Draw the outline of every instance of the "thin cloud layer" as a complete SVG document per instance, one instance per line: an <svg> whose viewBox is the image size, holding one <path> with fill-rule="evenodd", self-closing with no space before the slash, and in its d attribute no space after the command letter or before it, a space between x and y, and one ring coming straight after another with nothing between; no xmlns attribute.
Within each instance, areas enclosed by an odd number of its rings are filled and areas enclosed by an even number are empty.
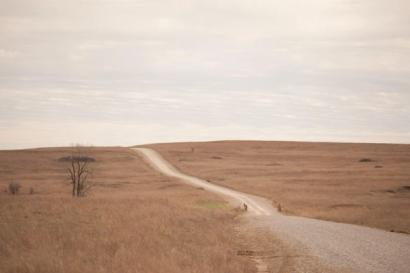
<svg viewBox="0 0 410 273"><path fill-rule="evenodd" d="M410 142L410 4L403 0L278 1L96 1L15 0L2 2L0 12L0 148L63 145L78 142L100 145L127 145L147 142L220 139L265 139L379 142ZM77 127L83 129L81 135L71 133Z"/></svg>

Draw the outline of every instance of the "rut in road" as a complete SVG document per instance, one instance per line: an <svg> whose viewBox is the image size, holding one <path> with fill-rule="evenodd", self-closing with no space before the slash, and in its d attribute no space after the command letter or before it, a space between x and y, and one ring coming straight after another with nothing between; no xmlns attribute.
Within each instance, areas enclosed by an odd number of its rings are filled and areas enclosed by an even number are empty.
<svg viewBox="0 0 410 273"><path fill-rule="evenodd" d="M272 206L270 201L260 197L240 192L210 183L202 179L181 173L169 163L156 151L146 148L133 148L151 166L158 171L168 176L177 178L186 183L221 195L231 202L240 205L244 203L248 205L247 221L256 227L268 230L281 240L295 259L289 272L327 272L400 273L410 273L410 236L405 234L399 234L366 227L299 217L282 215Z"/></svg>

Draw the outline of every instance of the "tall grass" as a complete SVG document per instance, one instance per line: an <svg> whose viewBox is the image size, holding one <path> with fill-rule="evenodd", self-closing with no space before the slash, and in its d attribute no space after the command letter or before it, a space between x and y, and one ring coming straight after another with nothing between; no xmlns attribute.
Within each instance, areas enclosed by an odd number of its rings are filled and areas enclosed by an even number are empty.
<svg viewBox="0 0 410 273"><path fill-rule="evenodd" d="M1 198L0 215L0 272L36 272L40 273L71 272L170 272L251 272L251 266L247 261L236 256L236 251L241 248L235 243L234 226L234 214L228 211L218 211L196 208L189 203L174 202L166 197L161 199L151 196L142 198L118 199L92 199L74 200L70 198L55 198L45 197L35 198L23 197L18 199L7 197Z"/></svg>
<svg viewBox="0 0 410 273"><path fill-rule="evenodd" d="M236 255L243 246L237 241L236 228L236 212L229 209L198 206L198 202L209 200L209 203L222 202L218 198L206 192L186 186L170 187L177 182L165 178L155 173L136 157L126 151L117 149L100 151L96 155L98 159L94 179L98 184L92 196L82 199L74 199L70 197L70 188L64 182L64 172L58 170L58 158L65 154L55 151L50 154L43 152L17 154L15 162L27 160L26 169L10 160L5 164L7 173L20 178L22 185L36 186L36 195L25 193L16 198L5 193L0 193L0 273L54 273L58 272L73 273L134 272L151 273L162 272L173 273L196 272L201 273L254 272L255 268L250 260ZM32 169L37 168L37 163L47 167L50 163L50 169L45 168L32 175Z"/></svg>

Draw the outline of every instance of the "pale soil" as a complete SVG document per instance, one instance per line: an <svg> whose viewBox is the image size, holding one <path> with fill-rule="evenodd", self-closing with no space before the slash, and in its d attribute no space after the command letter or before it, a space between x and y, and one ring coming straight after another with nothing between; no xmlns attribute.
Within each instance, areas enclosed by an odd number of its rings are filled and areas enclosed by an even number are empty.
<svg viewBox="0 0 410 273"><path fill-rule="evenodd" d="M355 224L402 232L410 233L410 145L364 144L279 142L247 141L222 141L220 142L190 143L180 143L145 145L157 150L169 161L185 173L202 178L216 184L268 198L276 205L280 203L284 213L288 214ZM368 157L371 162L359 162Z"/></svg>
<svg viewBox="0 0 410 273"><path fill-rule="evenodd" d="M87 198L73 199L70 195L70 187L66 182L64 163L58 162L58 158L69 155L69 150L60 148L16 151L0 151L0 272L9 273L33 272L46 273L64 272L68 273L107 272L196 272L200 273L213 272L256 272L255 263L247 257L237 255L238 251L248 248L246 234L238 232L239 218L240 212L233 210L220 198L211 193L184 185L175 180L163 176L154 171L141 160L136 154L128 149L116 148L94 148L91 155L97 159L93 168L94 174L91 178L97 185ZM3 191L12 179L22 185L21 193L17 196L11 196ZM29 195L29 187L34 187L35 194Z"/></svg>
<svg viewBox="0 0 410 273"><path fill-rule="evenodd" d="M393 233L371 228L293 216L285 216L277 212L268 200L216 185L192 176L184 174L177 170L156 152L150 149L139 148L135 151L141 154L152 167L168 176L176 178L195 187L199 187L222 195L232 202L240 204L247 202L248 206L247 217L249 221L248 226L255 233L261 230L265 232L269 229L272 234L277 236L285 247L280 256L270 253L266 246L259 251L254 253L254 259L258 264L258 272L268 272L270 260L279 257L282 261L277 272L366 272L370 273L405 272L410 268L410 237L406 235ZM289 253L285 257L283 253ZM285 263L291 261L290 265Z"/></svg>

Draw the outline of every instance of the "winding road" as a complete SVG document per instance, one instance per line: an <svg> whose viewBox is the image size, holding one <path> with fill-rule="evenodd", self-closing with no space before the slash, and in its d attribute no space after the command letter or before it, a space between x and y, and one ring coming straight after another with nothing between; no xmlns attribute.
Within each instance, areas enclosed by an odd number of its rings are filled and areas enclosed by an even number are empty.
<svg viewBox="0 0 410 273"><path fill-rule="evenodd" d="M282 215L272 206L269 200L256 196L240 192L210 183L202 179L181 173L154 150L146 148L133 148L151 167L165 175L179 179L185 183L222 195L231 202L237 205L248 204L248 218L258 226L270 231L283 242L292 254L297 253L298 257L297 272L330 272L325 269L318 271L318 263L323 268L329 269L333 272L392 273L410 273L410 235L394 233L367 227L299 217Z"/></svg>

